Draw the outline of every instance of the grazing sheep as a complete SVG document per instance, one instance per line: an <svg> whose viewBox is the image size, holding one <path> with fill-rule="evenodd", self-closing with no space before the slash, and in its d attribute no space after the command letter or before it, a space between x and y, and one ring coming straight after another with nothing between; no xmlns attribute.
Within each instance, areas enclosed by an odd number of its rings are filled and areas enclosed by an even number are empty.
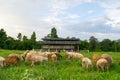
<svg viewBox="0 0 120 80"><path fill-rule="evenodd" d="M33 51L28 52L30 51L26 52L25 56L26 54L25 59L25 61L30 61L31 63L31 67L35 65L33 64L36 62L42 62L44 60L48 61L48 58L44 56L42 56L42 53L38 53L34 51Z"/></svg>
<svg viewBox="0 0 120 80"><path fill-rule="evenodd" d="M49 62L50 61L56 61L57 59L57 57L56 52L48 52L46 53L48 57Z"/></svg>
<svg viewBox="0 0 120 80"><path fill-rule="evenodd" d="M7 55L10 56L15 56L19 58L19 60L23 61L23 59L22 55L14 53Z"/></svg>
<svg viewBox="0 0 120 80"><path fill-rule="evenodd" d="M83 57L82 60L82 66L83 68L87 68L87 69L91 67L92 69L92 63L90 59L86 57Z"/></svg>
<svg viewBox="0 0 120 80"><path fill-rule="evenodd" d="M51 60L53 61L57 61L57 57L54 53L52 56L51 54Z"/></svg>
<svg viewBox="0 0 120 80"><path fill-rule="evenodd" d="M66 55L66 59L70 59L74 57L73 56L74 52L66 52L65 55Z"/></svg>
<svg viewBox="0 0 120 80"><path fill-rule="evenodd" d="M48 61L48 58L46 57L35 55L33 57L32 55L30 59L29 57L29 61L31 62L31 67L35 65L33 64L37 62L41 62L45 61L43 60Z"/></svg>
<svg viewBox="0 0 120 80"><path fill-rule="evenodd" d="M93 64L97 62L101 57L99 54L94 54L92 58L92 62Z"/></svg>
<svg viewBox="0 0 120 80"><path fill-rule="evenodd" d="M110 65L111 65L113 60L111 55L107 54L102 54L101 57L107 60L110 67Z"/></svg>
<svg viewBox="0 0 120 80"><path fill-rule="evenodd" d="M62 55L58 52L51 52L57 56L57 59L61 59L62 57Z"/></svg>
<svg viewBox="0 0 120 80"><path fill-rule="evenodd" d="M109 64L107 60L103 58L102 58L98 60L96 64L97 69L100 70L104 71L105 69L108 70L109 68Z"/></svg>
<svg viewBox="0 0 120 80"><path fill-rule="evenodd" d="M81 61L84 56L82 54L78 53L73 53L72 58L75 59L81 59Z"/></svg>
<svg viewBox="0 0 120 80"><path fill-rule="evenodd" d="M5 59L4 57L0 56L0 66L3 67L4 67L4 63Z"/></svg>
<svg viewBox="0 0 120 80"><path fill-rule="evenodd" d="M15 64L17 67L19 59L17 56L8 56L5 60L5 66L9 66L11 64Z"/></svg>

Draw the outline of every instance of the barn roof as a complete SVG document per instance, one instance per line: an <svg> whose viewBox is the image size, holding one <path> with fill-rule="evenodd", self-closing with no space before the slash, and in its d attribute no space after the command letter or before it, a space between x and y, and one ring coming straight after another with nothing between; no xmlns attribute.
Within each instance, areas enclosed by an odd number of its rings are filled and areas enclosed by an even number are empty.
<svg viewBox="0 0 120 80"><path fill-rule="evenodd" d="M73 44L80 44L80 40L75 38L42 38L43 42L42 40L42 44L57 44L55 45L60 44L68 44L66 45Z"/></svg>

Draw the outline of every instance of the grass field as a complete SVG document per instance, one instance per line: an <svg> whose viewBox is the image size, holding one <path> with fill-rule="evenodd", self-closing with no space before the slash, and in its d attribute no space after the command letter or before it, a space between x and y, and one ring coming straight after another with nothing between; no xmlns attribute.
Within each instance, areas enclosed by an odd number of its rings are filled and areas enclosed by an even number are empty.
<svg viewBox="0 0 120 80"><path fill-rule="evenodd" d="M8 67L4 68L1 68L0 66L0 80L120 80L120 66L118 64L120 61L120 52L105 52L112 55L113 57L113 63L109 70L110 71L101 72L103 71L98 71L95 66L93 69L85 70L87 69L82 69L81 65L81 61L79 60L66 60L64 54L65 53L60 53L64 56L63 57L61 60L54 62L47 62L39 63L35 64L35 66L31 68L29 63L27 62L21 62L20 61L19 66L12 65ZM0 56L8 57L7 56L8 54L13 53L17 53L21 54L25 51L11 50L0 50ZM81 53L85 56L91 58L93 54L97 53L100 54L105 53L103 52L91 52L89 53Z"/></svg>

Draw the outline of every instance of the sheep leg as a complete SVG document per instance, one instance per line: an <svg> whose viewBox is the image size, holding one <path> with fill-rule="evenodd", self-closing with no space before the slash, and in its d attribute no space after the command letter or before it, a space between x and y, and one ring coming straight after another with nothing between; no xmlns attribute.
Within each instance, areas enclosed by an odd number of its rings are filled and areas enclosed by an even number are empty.
<svg viewBox="0 0 120 80"><path fill-rule="evenodd" d="M104 71L104 66L101 67L102 71Z"/></svg>
<svg viewBox="0 0 120 80"><path fill-rule="evenodd" d="M34 65L34 61L31 61L31 67L35 66Z"/></svg>
<svg viewBox="0 0 120 80"><path fill-rule="evenodd" d="M97 68L99 72L100 68L97 64Z"/></svg>

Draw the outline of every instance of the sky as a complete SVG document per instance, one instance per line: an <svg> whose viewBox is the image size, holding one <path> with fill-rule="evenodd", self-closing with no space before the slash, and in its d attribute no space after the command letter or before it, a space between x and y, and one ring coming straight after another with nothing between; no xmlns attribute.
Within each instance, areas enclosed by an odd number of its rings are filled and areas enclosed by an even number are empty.
<svg viewBox="0 0 120 80"><path fill-rule="evenodd" d="M37 33L36 34L37 40L39 40L51 32L51 30L54 26L57 30L57 32L58 36L63 38L70 37L74 37L79 38L82 40L89 40L90 37L93 36L99 40L108 39L115 40L120 39L120 1L118 0L0 0L0 29L2 28L6 31L7 35L17 38L18 33L22 33L22 35L26 35L26 36L30 37L33 32Z"/></svg>

